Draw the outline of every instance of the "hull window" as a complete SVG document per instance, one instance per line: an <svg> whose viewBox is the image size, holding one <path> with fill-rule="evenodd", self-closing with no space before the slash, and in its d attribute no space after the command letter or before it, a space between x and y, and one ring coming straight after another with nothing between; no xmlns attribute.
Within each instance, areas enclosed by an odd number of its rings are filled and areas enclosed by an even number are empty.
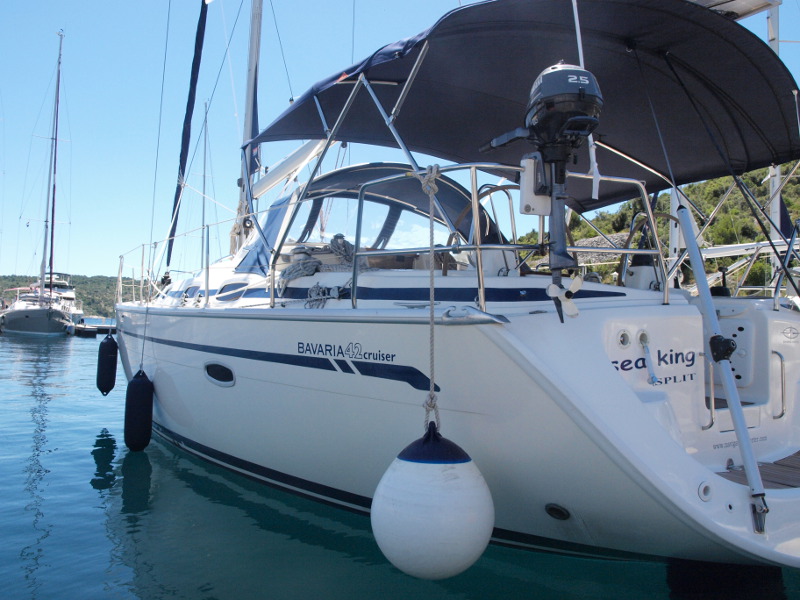
<svg viewBox="0 0 800 600"><path fill-rule="evenodd" d="M227 387L235 385L235 379L233 371L229 368L220 364L214 363L209 363L205 365L206 376L215 384Z"/></svg>

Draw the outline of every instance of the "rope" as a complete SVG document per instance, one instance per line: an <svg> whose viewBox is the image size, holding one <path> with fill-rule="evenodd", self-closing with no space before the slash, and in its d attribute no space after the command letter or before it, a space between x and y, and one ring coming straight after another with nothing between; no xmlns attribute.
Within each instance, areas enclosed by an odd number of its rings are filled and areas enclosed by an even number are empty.
<svg viewBox="0 0 800 600"><path fill-rule="evenodd" d="M343 263L352 264L354 255L354 245L344 238L344 234L336 234L331 241L329 245L333 254L338 257Z"/></svg>
<svg viewBox="0 0 800 600"><path fill-rule="evenodd" d="M655 374L653 365L654 365L649 347L649 343L646 335L642 334L639 337L639 342L644 351L646 359L646 365L649 376L647 381L651 385L656 385L659 380Z"/></svg>
<svg viewBox="0 0 800 600"><path fill-rule="evenodd" d="M435 194L439 191L436 182L440 171L438 165L432 165L427 167L425 175L415 174L421 184L423 192L427 194L429 201L429 313L429 359L430 385L428 394L424 405L425 413L424 427L426 431L430 421L430 413L433 412L437 430L441 430L439 412L437 404L437 397L435 393L435 313L434 309L435 295L434 279L435 267L434 228Z"/></svg>
<svg viewBox="0 0 800 600"><path fill-rule="evenodd" d="M325 305L328 299L332 297L328 288L324 287L317 283L308 290L308 299L305 304L305 308L323 308Z"/></svg>
<svg viewBox="0 0 800 600"><path fill-rule="evenodd" d="M300 277L313 275L322 263L319 259L309 257L309 258L293 263L288 266L282 271L276 287L278 292L279 297L282 297L289 282Z"/></svg>

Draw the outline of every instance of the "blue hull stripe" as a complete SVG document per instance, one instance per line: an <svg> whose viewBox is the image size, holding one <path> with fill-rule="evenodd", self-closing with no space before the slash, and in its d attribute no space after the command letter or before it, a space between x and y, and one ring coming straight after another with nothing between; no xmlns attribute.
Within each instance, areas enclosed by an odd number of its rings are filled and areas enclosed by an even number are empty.
<svg viewBox="0 0 800 600"><path fill-rule="evenodd" d="M201 352L267 362L277 363L332 371L336 370L329 359L302 355L293 355L215 346L185 342L136 334L124 330L125 335L141 338L148 342L175 347Z"/></svg>
<svg viewBox="0 0 800 600"><path fill-rule="evenodd" d="M421 390L430 390L430 379L416 368L410 366L352 360L352 364L360 374L367 376L406 382L416 389ZM440 389L437 384L434 390L439 393Z"/></svg>
<svg viewBox="0 0 800 600"><path fill-rule="evenodd" d="M354 360L350 362L331 358L267 352L192 343L153 337L120 330L121 334L143 339L148 342L216 355L229 356L246 359L350 374L359 374L365 376L408 383L415 389L425 391L430 390L430 379L416 368L410 366ZM437 384L434 391L441 391ZM339 366L340 371L335 367L334 362Z"/></svg>
<svg viewBox="0 0 800 600"><path fill-rule="evenodd" d="M430 294L429 288L378 288L358 287L358 299L363 300L427 301ZM493 288L486 288L486 302L546 302L552 301L543 288L515 288L511 289ZM435 293L435 300L443 302L475 302L477 295L477 288L436 288ZM612 292L579 290L575 295L575 299L617 297L625 297L625 292Z"/></svg>
<svg viewBox="0 0 800 600"><path fill-rule="evenodd" d="M336 359L335 360L336 364L339 366L340 370L346 373L353 374L354 372L352 368L346 360Z"/></svg>
<svg viewBox="0 0 800 600"><path fill-rule="evenodd" d="M428 301L430 292L428 288L384 288L358 287L358 298L366 300L413 301ZM511 302L550 301L545 289L540 287L506 289L500 288L486 288L486 302ZM465 288L437 288L435 294L437 300L445 302L474 302L477 296L477 290L474 286ZM575 295L576 299L595 298L625 297L625 292L588 290L579 290ZM276 303L282 300L306 300L309 288L289 286L281 297L276 298ZM269 292L264 288L250 288L243 293L242 297L249 299L269 299ZM350 299L350 289L341 290L340 299ZM166 295L176 298L181 297L183 292L173 291ZM230 293L230 301L235 300L234 295ZM217 290L212 290L210 295L214 296Z"/></svg>

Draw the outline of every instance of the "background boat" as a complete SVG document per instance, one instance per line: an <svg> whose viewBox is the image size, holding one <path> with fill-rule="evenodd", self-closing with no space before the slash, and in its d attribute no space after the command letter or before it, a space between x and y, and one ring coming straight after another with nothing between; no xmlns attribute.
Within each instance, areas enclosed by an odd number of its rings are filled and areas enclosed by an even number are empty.
<svg viewBox="0 0 800 600"><path fill-rule="evenodd" d="M59 109L63 32L59 32L59 45L52 125L50 163L45 211L42 260L39 281L31 285L28 292L18 294L14 301L0 313L0 331L16 334L43 336L50 336L74 333L74 326L79 323L83 315L80 304L76 298L74 288L70 285L68 277L53 271L55 252L56 199L58 154Z"/></svg>

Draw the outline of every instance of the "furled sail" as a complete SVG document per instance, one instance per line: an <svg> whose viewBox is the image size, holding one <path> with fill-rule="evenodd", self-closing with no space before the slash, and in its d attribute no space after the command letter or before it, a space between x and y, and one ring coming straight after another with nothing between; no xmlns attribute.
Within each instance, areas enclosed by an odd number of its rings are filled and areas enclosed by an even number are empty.
<svg viewBox="0 0 800 600"><path fill-rule="evenodd" d="M191 124L195 103L197 82L202 55L207 13L207 4L206 0L201 0L201 8L196 31L194 53L191 71L189 91L183 125L177 182L173 205L172 216L166 258L167 269L170 264L174 238L176 231L181 199L183 190L186 165L191 137Z"/></svg>

